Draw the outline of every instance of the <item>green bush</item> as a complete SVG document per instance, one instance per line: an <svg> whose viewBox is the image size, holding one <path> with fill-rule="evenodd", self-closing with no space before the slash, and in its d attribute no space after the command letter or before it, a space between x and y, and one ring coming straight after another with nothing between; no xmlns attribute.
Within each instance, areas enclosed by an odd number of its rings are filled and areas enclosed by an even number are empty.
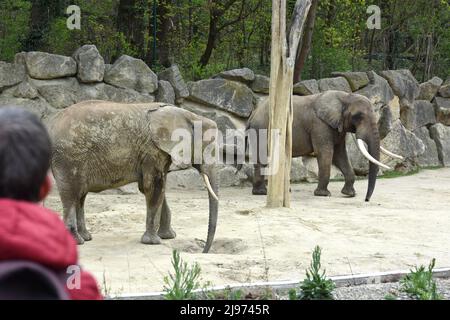
<svg viewBox="0 0 450 320"><path fill-rule="evenodd" d="M200 288L200 284L198 280L201 272L201 269L197 262L190 266L182 260L178 251L174 250L172 256L172 265L174 269L174 274L170 273L168 277L167 275L164 279L165 287L164 285L165 299L168 300L189 300L195 298L195 294L193 291Z"/></svg>
<svg viewBox="0 0 450 320"><path fill-rule="evenodd" d="M435 259L433 259L429 265L427 271L425 266L416 267L400 281L401 287L401 291L404 292L414 299L423 300L441 300L442 298L438 293L436 283L433 279L433 269L435 265Z"/></svg>
<svg viewBox="0 0 450 320"><path fill-rule="evenodd" d="M321 261L320 263L321 255L321 248L318 246L316 246L313 252L312 257L313 259L311 263L310 267L306 272L306 279L301 283L300 288L300 293L297 295L295 290L291 290L289 293L289 298L292 300L296 299L305 300L333 300L333 295L332 293L335 288L335 285L333 281L325 276L325 270L321 271Z"/></svg>

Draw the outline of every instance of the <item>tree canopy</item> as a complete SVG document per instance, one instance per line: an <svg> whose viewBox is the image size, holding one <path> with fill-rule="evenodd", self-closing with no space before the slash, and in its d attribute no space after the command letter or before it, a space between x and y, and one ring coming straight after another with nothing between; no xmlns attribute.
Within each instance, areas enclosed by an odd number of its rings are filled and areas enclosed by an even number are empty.
<svg viewBox="0 0 450 320"><path fill-rule="evenodd" d="M226 69L248 67L260 73L268 75L270 68L271 20L271 0L39 0L0 0L0 60L12 61L16 52L24 51L44 51L70 56L79 46L94 43L109 64L125 53L140 58L157 70L174 63L178 64L187 79L197 79L210 76ZM332 71L354 71L409 68L421 82L435 75L446 78L450 72L450 4L445 0L318 0L310 49L305 56L305 64L301 79L328 77ZM68 30L66 8L73 4L81 8L81 30ZM373 4L381 8L381 29L369 30L366 25L369 14L366 9ZM288 12L292 12L296 0L288 0Z"/></svg>

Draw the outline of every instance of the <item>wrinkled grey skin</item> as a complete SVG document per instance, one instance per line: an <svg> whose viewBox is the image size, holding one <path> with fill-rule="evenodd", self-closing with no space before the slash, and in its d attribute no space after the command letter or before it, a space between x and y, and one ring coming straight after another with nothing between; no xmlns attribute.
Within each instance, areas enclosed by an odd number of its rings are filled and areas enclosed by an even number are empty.
<svg viewBox="0 0 450 320"><path fill-rule="evenodd" d="M145 195L147 208L146 230L140 241L145 244L159 244L162 239L174 239L176 235L171 226L171 213L165 198L166 177L172 161L169 153L177 142L170 141L173 130L182 128L188 130L193 134L193 121L202 121L203 132L209 129L217 130L216 124L212 121L177 107L158 103L136 104L123 104L101 101L87 101L72 106L55 115L47 125L53 142L52 168L63 206L65 223L80 245L92 238L86 227L84 213L84 203L88 192L100 192L107 189L116 188L134 182L138 182L139 190ZM218 201L209 194L209 223L207 240L204 253L210 249L215 234L218 211ZM208 175L213 190L218 194L217 168L216 164L209 165L204 164L193 166L200 172Z"/></svg>
<svg viewBox="0 0 450 320"><path fill-rule="evenodd" d="M318 186L314 193L317 196L331 196L327 188L329 183L331 166L333 164L339 168L345 177L345 184L341 192L347 196L354 197L355 193L354 187L355 175L346 152L346 132L356 133L356 137L367 143L369 152L375 159L379 160L380 154L380 141L376 118L370 101L362 95L345 93L340 91L328 91L323 93L309 96L293 96L293 126L292 130L293 140L292 153L294 157L306 156L314 154L317 158L319 170L319 181ZM259 103L248 122L247 128L262 129L267 129L269 124L269 100L265 99ZM261 195L267 193L264 178L261 174L261 162L259 158L256 165L253 186L253 194ZM365 201L369 201L373 192L378 171L378 166L370 163L368 189Z"/></svg>

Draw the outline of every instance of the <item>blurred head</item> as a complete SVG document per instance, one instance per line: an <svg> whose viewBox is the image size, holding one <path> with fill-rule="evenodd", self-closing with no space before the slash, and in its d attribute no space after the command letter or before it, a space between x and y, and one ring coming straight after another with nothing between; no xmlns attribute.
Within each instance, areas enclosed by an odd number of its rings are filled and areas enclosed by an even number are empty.
<svg viewBox="0 0 450 320"><path fill-rule="evenodd" d="M47 174L50 166L51 150L51 144L49 136L44 126L36 116L29 112L22 109L11 107L0 108L0 198L4 198L32 202L38 202L44 199L50 190L51 183Z"/></svg>

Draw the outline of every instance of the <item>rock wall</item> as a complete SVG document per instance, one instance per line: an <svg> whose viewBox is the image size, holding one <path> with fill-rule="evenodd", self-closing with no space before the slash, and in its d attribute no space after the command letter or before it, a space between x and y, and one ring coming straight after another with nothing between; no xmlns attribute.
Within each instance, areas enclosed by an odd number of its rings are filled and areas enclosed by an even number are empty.
<svg viewBox="0 0 450 320"><path fill-rule="evenodd" d="M219 128L225 136L227 129L243 129L258 100L267 96L269 91L269 78L255 73L247 68L225 71L209 79L185 83L177 66L166 69L157 75L141 60L124 55L111 65L106 64L95 46L87 45L80 48L70 57L38 52L21 52L16 55L14 63L0 62L0 106L13 105L23 107L37 114L44 122L54 113L75 103L93 99L108 100L118 102L164 102L173 104L209 118L217 122ZM378 116L378 123L383 146L406 157L404 162L382 156L382 161L399 171L406 172L421 167L450 165L450 77L445 81L436 77L420 85L409 70L390 70L379 72L334 72L331 78L303 81L294 85L294 95L310 95L329 90L339 90L361 94L370 99ZM293 182L316 180L318 171L315 159L306 157L293 160L292 177ZM239 173L232 167L225 167L221 170L222 186L236 186L250 183L253 174L251 166L247 165ZM202 185L200 178L193 170L171 172L168 186L185 188ZM347 148L356 173L361 176L367 174L369 162L360 154L350 134ZM340 177L340 172L334 168L332 172L332 178Z"/></svg>

